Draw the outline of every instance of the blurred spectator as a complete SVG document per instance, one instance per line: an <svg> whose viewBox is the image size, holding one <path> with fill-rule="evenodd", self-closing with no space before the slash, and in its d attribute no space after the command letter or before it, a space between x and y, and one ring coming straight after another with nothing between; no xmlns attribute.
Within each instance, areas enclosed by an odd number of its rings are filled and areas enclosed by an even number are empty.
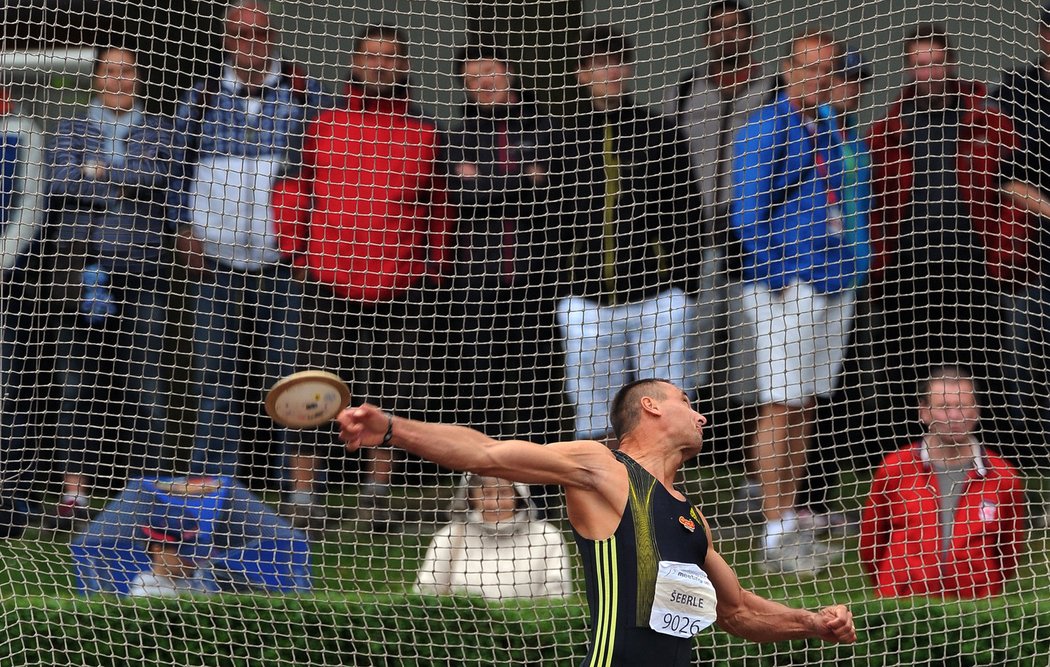
<svg viewBox="0 0 1050 667"><path fill-rule="evenodd" d="M145 541L151 569L140 572L130 583L127 595L131 597L171 597L188 593L207 593L211 590L203 575L203 570L198 566L195 542L199 529L194 521L166 515L154 515L147 524L140 526L141 539Z"/></svg>
<svg viewBox="0 0 1050 667"><path fill-rule="evenodd" d="M872 242L875 250L872 291L878 296L885 323L876 336L875 357L883 361L889 384L887 394L913 401L916 380L932 366L962 364L987 381L990 395L1002 396L999 382L988 381L1001 376L1001 339L992 294L997 287L988 279L1023 263L1024 246L1012 245L1016 230L1011 221L1012 212L1000 206L998 178L1001 162L1017 145L1011 122L986 96L983 84L959 80L956 54L944 29L927 23L911 30L904 42L905 86L900 97L873 127L869 139L873 164ZM900 430L894 438L909 438L906 404L896 406L898 417L891 420ZM1001 440L1006 429L986 429ZM1008 401L1000 397L992 406L1000 407Z"/></svg>
<svg viewBox="0 0 1050 667"><path fill-rule="evenodd" d="M296 369L296 345L301 304L301 286L292 277L291 258L280 249L270 209L273 182L299 162L298 151L307 120L327 104L319 83L305 77L295 65L280 59L276 35L266 4L255 0L239 0L226 9L224 39L225 59L220 71L195 83L176 110L176 127L186 151L187 172L177 205L180 215L179 249L194 283L194 384L200 391L191 469L194 474L235 475L249 420L260 418L263 392L275 382ZM314 459L281 450L288 458L291 509L301 521L312 512ZM273 436L286 450L289 433L278 429Z"/></svg>
<svg viewBox="0 0 1050 667"><path fill-rule="evenodd" d="M978 438L979 407L973 378L958 368L936 368L919 389L919 418L926 429L925 437L887 457L874 476L862 520L859 558L881 597L922 595L970 598L1001 594L1005 582L1015 574L1018 556L1024 542L1025 504L1023 484L1019 471L987 449Z"/></svg>
<svg viewBox="0 0 1050 667"><path fill-rule="evenodd" d="M858 126L857 114L862 98L870 84L872 72L858 51L846 47L840 58L833 77L830 106L843 131L842 213L844 217L856 219L850 226L856 235L851 243L867 245L871 196L871 163L869 150ZM850 525L855 527L855 519L829 509L826 492L834 487L843 451L833 443L817 440L809 453L809 471L796 506L807 509L817 528L841 532ZM871 353L866 329L869 325L867 298L858 298L858 310L845 354L844 367L869 362L861 358ZM846 419L857 419L850 412L857 403L844 399L831 401L825 412ZM866 275L870 261L870 254L857 254L856 270L859 275ZM818 413L816 418L819 422L825 415Z"/></svg>
<svg viewBox="0 0 1050 667"><path fill-rule="evenodd" d="M463 593L494 600L566 596L572 593L572 574L568 551L561 533L552 525L535 517L535 509L530 500L527 486L498 478L467 474L457 494L458 501L468 507L464 517L449 524L434 535L419 573L416 590L425 594Z"/></svg>
<svg viewBox="0 0 1050 667"><path fill-rule="evenodd" d="M1045 465L1048 452L1046 446L1050 440L1050 329L1050 289L1046 283L1050 272L1050 145L1050 5L1044 5L1040 15L1038 34L1039 53L1035 63L1006 73L996 95L1003 112L1012 119L1021 143L1010 159L1001 161L1003 190L1008 201L1017 208L1029 214L1026 226L1016 231L1027 230L1027 238L1022 239L1026 265L1014 272L1012 282L1004 282L1002 309L1008 328L1004 337L1010 354L1005 365L1008 395L1015 398L1020 414L1019 426L1013 435L1018 446L1028 445L1029 459Z"/></svg>
<svg viewBox="0 0 1050 667"><path fill-rule="evenodd" d="M752 348L756 361L752 368L759 390L759 413L752 452L762 486L765 523L762 538L765 568L770 571L811 571L827 565L811 534L799 531L795 497L805 468L817 397L830 393L841 363L854 303L854 288L864 279L863 270L868 251L861 216L847 214L846 179L850 177L844 135L828 105L840 52L831 34L811 30L795 38L781 69L782 88L748 120L735 139L733 169L733 197L729 219L742 249L742 284L737 285L740 311L749 321L735 333Z"/></svg>
<svg viewBox="0 0 1050 667"><path fill-rule="evenodd" d="M525 91L521 90L512 64L502 49L482 45L460 48L455 63L467 97L462 121L449 132L446 164L450 202L456 207L457 225L449 356L455 358L456 418L495 436L516 434L535 443L563 440L563 358L554 319L559 257L550 241L557 236L548 201L555 133L553 119L541 113Z"/></svg>
<svg viewBox="0 0 1050 667"><path fill-rule="evenodd" d="M732 146L733 136L776 85L775 78L765 75L755 52L756 40L750 7L738 0L718 0L707 7L702 24L702 42L708 56L703 66L685 74L667 98L665 112L678 121L679 129L688 139L694 174L703 199L703 222L707 235L704 240L717 240L728 244L728 228L729 203L732 190L731 178Z"/></svg>
<svg viewBox="0 0 1050 667"><path fill-rule="evenodd" d="M34 120L9 98L7 89L0 86L0 316L3 322L0 333L0 456L0 538L19 535L29 520L29 512L39 509L32 500L44 469L40 462L40 444L54 441L55 417L59 411L58 379L55 369L60 316L52 290L57 281L56 259L44 250L54 228L46 225L44 133Z"/></svg>
<svg viewBox="0 0 1050 667"><path fill-rule="evenodd" d="M671 122L635 105L628 89L633 70L630 41L615 28L604 26L586 30L582 36L576 78L588 98L591 112L576 117L567 132L559 191L562 201L557 214L563 222L560 252L565 261L564 284L568 294L558 303L558 321L565 337L568 392L576 408L576 436L602 439L608 435L608 415L614 392L637 375L659 375L693 395L698 381L694 358L697 342L698 311L690 279L697 265L700 245L699 194L692 175L687 143L679 136Z"/></svg>
<svg viewBox="0 0 1050 667"><path fill-rule="evenodd" d="M428 396L441 381L431 373L431 347L434 343L438 278L445 268L450 220L444 183L438 172L439 138L434 124L421 116L410 100L408 41L398 28L370 25L354 41L347 100L341 108L324 113L307 129L301 173L282 182L275 200L283 248L308 275L300 365L330 370L352 380L353 399L372 403L406 416L424 416L428 407ZM377 529L389 528L389 503L393 449L376 449L367 460L366 480L361 492L362 514ZM320 433L318 447L330 447L332 433Z"/></svg>
<svg viewBox="0 0 1050 667"><path fill-rule="evenodd" d="M728 216L731 191L732 138L776 86L776 78L765 73L755 50L757 41L750 7L741 0L718 0L707 6L701 21L702 44L707 53L707 60L702 66L688 72L666 97L665 113L677 119L680 132L688 138L694 176L703 198L702 217L704 248L702 262L691 270L701 278L698 306L697 378L702 402L712 401L711 412L727 411L730 405L719 405L722 396L727 396L735 407L752 403L755 387L741 376L742 367L728 363L730 359L740 359L740 352L726 354L730 331L741 324L738 312L729 308L726 291L729 276L738 274L741 262L739 245L732 241ZM732 520L743 525L761 511L761 488L751 460L747 459L748 474L731 513ZM720 428L719 420L734 423L745 422L744 431L749 430L755 415L748 408L746 413L713 420L712 429Z"/></svg>
<svg viewBox="0 0 1050 667"><path fill-rule="evenodd" d="M178 175L170 130L160 119L145 115L137 92L141 81L134 51L119 46L98 48L93 71L93 96L87 108L58 126L49 156L50 204L57 217L60 255L71 258L72 294L77 295L75 324L71 327L64 393L57 440L69 453L57 462L64 467L64 491L53 519L58 529L70 529L75 521L88 518L88 477L100 464L103 453L132 457L127 469L156 471L162 458L166 425L165 381L162 362L167 320L167 297L170 292L169 257L172 228L165 206L170 180Z"/></svg>

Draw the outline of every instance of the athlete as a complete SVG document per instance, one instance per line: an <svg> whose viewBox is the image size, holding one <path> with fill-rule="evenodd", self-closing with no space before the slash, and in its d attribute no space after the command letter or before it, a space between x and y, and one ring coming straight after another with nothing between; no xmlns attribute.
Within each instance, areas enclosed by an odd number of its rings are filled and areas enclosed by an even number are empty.
<svg viewBox="0 0 1050 667"><path fill-rule="evenodd" d="M758 596L742 588L734 572L713 547L710 528L699 510L673 484L681 465L701 451L705 417L696 411L683 391L663 379L643 379L624 386L614 399L611 412L612 428L620 443L617 452L596 441L563 442L545 446L523 441L498 441L466 427L407 420L390 415L369 404L348 408L339 415L340 436L349 449L391 445L450 468L532 484L557 484L565 487L568 516L583 560L591 624L590 646L584 666L689 666L692 653L692 637L713 623L732 634L760 643L810 637L849 644L857 640L852 615L845 606L835 605L813 612L791 608Z"/></svg>

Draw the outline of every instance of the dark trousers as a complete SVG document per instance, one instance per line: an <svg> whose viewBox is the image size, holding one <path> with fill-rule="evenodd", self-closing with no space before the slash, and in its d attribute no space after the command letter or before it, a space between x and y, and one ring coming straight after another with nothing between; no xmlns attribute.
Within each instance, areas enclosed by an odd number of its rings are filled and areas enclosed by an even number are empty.
<svg viewBox="0 0 1050 667"><path fill-rule="evenodd" d="M323 370L337 374L350 386L353 403L368 402L405 417L433 421L441 409L440 398L443 394L443 362L439 353L447 321L435 290L415 288L391 301L372 304L351 301L336 294L326 286L307 284L304 296L298 367ZM318 448L338 448L338 440L333 426L304 433L303 445Z"/></svg>
<svg viewBox="0 0 1050 667"><path fill-rule="evenodd" d="M25 499L35 494L41 484L46 483L49 450L56 437L57 420L61 403L61 385L56 367L59 344L58 333L62 328L63 317L59 307L59 300L48 293L47 285L54 282L50 274L19 270L5 276L0 292L0 387L3 391L0 402L0 478L3 482L2 496Z"/></svg>
<svg viewBox="0 0 1050 667"><path fill-rule="evenodd" d="M921 437L924 429L918 419L918 386L934 367L945 365L963 366L977 379L982 405L981 440L1009 453L1018 432L1010 407L1016 396L1011 396L1005 376L1008 345L996 284L985 276L979 263L955 264L904 258L899 265L888 269L882 281L864 291L868 294L858 300L858 310L839 385L831 398L817 406L817 430L810 455L808 487L799 502L824 509L829 489L835 488L843 462L865 467L878 461L881 456Z"/></svg>
<svg viewBox="0 0 1050 667"><path fill-rule="evenodd" d="M170 292L170 280L155 276L114 273L110 290L119 312L108 316L102 324L92 324L77 316L74 326L67 331L68 354L65 371L62 411L57 440L68 448L63 472L75 474L95 474L101 462L125 468L125 473L162 472L161 463L165 458L166 414L165 341L167 333L167 297ZM120 473L113 478L120 479L127 475Z"/></svg>
<svg viewBox="0 0 1050 667"><path fill-rule="evenodd" d="M472 300L469 294L458 294L454 300L449 337L449 364L457 421L479 429L494 437L523 439L543 443L563 440L571 431L571 409L564 396L564 358L553 313L553 305L509 298L500 302Z"/></svg>
<svg viewBox="0 0 1050 667"><path fill-rule="evenodd" d="M454 411L452 421L473 427L495 438L526 440L539 443L557 442L571 437L574 426L573 410L564 393L565 361L554 316L554 305L549 300L529 298L527 293L484 301L477 293L456 292L452 300L447 363L451 395L448 403ZM543 513L560 503L560 492L554 487L533 486L532 500ZM499 291L488 296L501 296Z"/></svg>

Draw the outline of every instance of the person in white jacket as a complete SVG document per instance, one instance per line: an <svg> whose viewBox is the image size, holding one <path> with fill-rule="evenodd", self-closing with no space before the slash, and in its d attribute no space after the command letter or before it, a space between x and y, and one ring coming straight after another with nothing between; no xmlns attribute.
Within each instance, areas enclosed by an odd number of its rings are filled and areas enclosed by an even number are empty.
<svg viewBox="0 0 1050 667"><path fill-rule="evenodd" d="M441 529L434 535L418 575L416 591L425 594L470 594L492 600L566 596L572 594L571 565L566 544L560 531L550 523L538 519L526 485L497 478L467 474L456 496L463 510L460 517Z"/></svg>

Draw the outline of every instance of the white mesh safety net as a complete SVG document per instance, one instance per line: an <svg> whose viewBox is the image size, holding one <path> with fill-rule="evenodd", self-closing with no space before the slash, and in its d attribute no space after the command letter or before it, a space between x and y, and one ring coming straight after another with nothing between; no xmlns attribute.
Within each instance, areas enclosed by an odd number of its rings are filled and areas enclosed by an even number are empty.
<svg viewBox="0 0 1050 667"><path fill-rule="evenodd" d="M1046 547L1050 417L1050 241L1041 229L1050 216L1050 8L1027 2L774 1L558 0L49 2L28 0L5 7L0 64L0 592L0 665L228 665L1043 664L1050 653ZM354 415L333 421L344 388L294 376L282 407L320 425L280 424L267 411L267 393L280 380L310 369L342 381ZM711 599L695 565L711 575L723 627L706 629ZM859 639L835 633L836 604L852 609ZM733 574L744 588L813 617L738 596Z"/></svg>

